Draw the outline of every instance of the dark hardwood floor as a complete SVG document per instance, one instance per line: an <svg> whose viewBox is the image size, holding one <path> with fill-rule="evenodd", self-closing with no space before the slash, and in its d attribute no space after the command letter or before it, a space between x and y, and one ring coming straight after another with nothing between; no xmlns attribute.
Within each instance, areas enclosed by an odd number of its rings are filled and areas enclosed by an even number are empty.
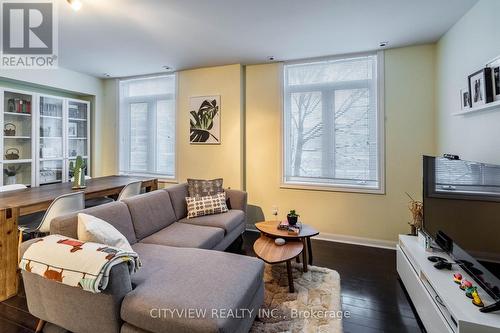
<svg viewBox="0 0 500 333"><path fill-rule="evenodd" d="M343 311L350 311L350 318L344 318L343 324L345 333L375 333L386 332L390 333L423 332L404 290L398 279L395 261L395 251L383 249L317 240L313 240L312 244L314 257L314 265L326 267L336 270L341 275L342 303ZM0 333L32 333L36 324L36 319L28 313L26 301L21 290L20 295L0 303ZM244 243L241 251L236 241L228 250L249 255L254 255L252 247L259 234L255 232L247 231L244 235Z"/></svg>
<svg viewBox="0 0 500 333"><path fill-rule="evenodd" d="M342 309L350 312L350 317L343 320L344 333L375 333L386 332L390 333L423 332L410 303L402 286L399 282L396 270L396 252L392 250L340 243L312 239L313 265L325 267L335 270L339 273L341 280ZM254 255L252 247L253 243L260 235L256 232L245 232L243 251L248 255Z"/></svg>

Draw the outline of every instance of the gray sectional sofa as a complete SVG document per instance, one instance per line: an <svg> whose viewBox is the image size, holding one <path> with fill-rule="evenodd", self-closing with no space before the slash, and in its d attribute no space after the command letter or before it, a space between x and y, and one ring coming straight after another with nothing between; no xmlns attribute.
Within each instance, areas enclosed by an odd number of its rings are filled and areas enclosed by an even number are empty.
<svg viewBox="0 0 500 333"><path fill-rule="evenodd" d="M143 266L136 274L130 275L124 263L112 268L109 285L105 291L99 294L94 294L58 283L23 270L23 277L29 310L34 315L55 325L76 333L189 332L247 332L251 326L264 297L263 276L264 262L255 258L223 252L244 230L246 222L246 193L234 190L226 190L232 208L228 213L186 219L186 208L187 184L181 184L169 188L140 195L121 202L114 202L82 211L107 221L124 234L141 259ZM51 233L77 238L77 214L71 214L54 219L51 224ZM228 311L238 312L241 316L228 316ZM198 315L193 315L187 311L197 311Z"/></svg>

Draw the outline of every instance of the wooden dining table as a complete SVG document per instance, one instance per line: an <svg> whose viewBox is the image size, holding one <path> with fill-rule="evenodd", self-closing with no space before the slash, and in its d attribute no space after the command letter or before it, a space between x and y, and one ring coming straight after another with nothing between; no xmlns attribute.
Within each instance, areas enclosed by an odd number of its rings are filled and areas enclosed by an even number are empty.
<svg viewBox="0 0 500 333"><path fill-rule="evenodd" d="M106 196L113 197L117 197L123 187L132 182L138 181L142 181L142 186L146 192L152 191L158 189L158 178L126 176L107 176L87 180L86 188L82 189L72 189L72 183L70 182L53 184L6 192L0 192L0 302L17 294L18 288L18 277L17 273L18 259L18 217L46 210L54 199L62 195L78 191L84 191L86 199L98 198Z"/></svg>

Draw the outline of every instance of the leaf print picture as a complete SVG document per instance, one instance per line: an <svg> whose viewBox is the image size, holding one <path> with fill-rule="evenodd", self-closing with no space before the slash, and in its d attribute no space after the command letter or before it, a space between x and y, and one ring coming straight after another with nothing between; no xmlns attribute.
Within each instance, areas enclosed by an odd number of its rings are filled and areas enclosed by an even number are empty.
<svg viewBox="0 0 500 333"><path fill-rule="evenodd" d="M189 105L190 109L190 144L220 144L220 96L212 96L190 97L190 101Z"/></svg>

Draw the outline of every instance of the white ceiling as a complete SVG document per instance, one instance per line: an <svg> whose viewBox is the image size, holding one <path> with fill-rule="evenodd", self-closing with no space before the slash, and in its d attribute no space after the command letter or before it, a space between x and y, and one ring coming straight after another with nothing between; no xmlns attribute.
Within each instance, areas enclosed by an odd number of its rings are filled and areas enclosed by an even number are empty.
<svg viewBox="0 0 500 333"><path fill-rule="evenodd" d="M390 48L436 41L475 4L478 0L82 0L83 6L80 11L74 13L65 0L59 0L59 64L63 67L101 77L107 72L113 77L117 77L162 72L162 66L167 65L177 70L181 69L235 63L249 64L266 62L269 56L274 56L278 60L287 60L372 50L379 48L379 42L388 40Z"/></svg>

